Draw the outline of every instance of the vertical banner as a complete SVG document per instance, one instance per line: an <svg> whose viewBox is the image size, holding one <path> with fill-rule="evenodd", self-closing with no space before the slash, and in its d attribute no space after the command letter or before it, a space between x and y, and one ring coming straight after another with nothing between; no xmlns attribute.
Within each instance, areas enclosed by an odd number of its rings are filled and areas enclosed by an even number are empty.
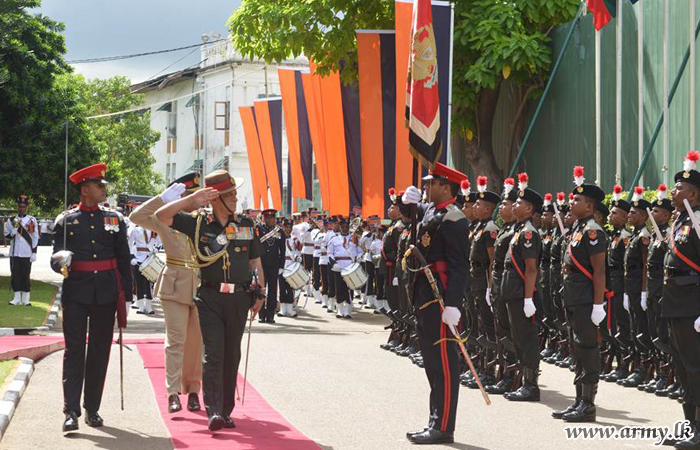
<svg viewBox="0 0 700 450"><path fill-rule="evenodd" d="M396 61L396 189L402 189L411 184L412 158L408 150L408 130L406 126L406 97L407 73L411 48L411 26L413 10L413 0L395 0ZM448 1L432 1L432 16L438 63L438 85L440 100L440 122L444 125L449 121L449 105L452 101L449 97L452 72L450 62L450 45L452 37L451 7ZM442 126L440 131L443 144L449 141L448 131L449 127ZM443 151L438 162L447 163L447 152Z"/></svg>
<svg viewBox="0 0 700 450"><path fill-rule="evenodd" d="M350 205L350 209L362 208L362 188L363 184L362 161L361 143L359 91L357 83L349 85L340 84L341 92L343 121L345 134L345 145L347 165L348 187L348 192Z"/></svg>
<svg viewBox="0 0 700 450"><path fill-rule="evenodd" d="M322 105L320 99L320 89L310 73L303 73L301 74L309 122L309 126L316 164L316 172L319 180L323 210L330 211L331 204L327 155L326 156L325 136L322 119L323 115Z"/></svg>
<svg viewBox="0 0 700 450"><path fill-rule="evenodd" d="M365 217L373 215L384 217L390 205L388 190L395 186L396 144L396 58L395 31L357 30L358 48L358 59L362 168L362 209Z"/></svg>
<svg viewBox="0 0 700 450"><path fill-rule="evenodd" d="M265 169L274 208L280 211L282 210L282 178L283 174L282 159L282 100L278 98L276 99L267 99L254 102L254 107Z"/></svg>
<svg viewBox="0 0 700 450"><path fill-rule="evenodd" d="M243 126L250 170L253 193L252 209L268 208L267 180L258 133L254 109L255 108L251 106L238 107Z"/></svg>
<svg viewBox="0 0 700 450"><path fill-rule="evenodd" d="M287 134L288 141L290 172L291 176L292 194L293 198L304 198L312 201L313 188L312 179L312 154L313 148L306 102L302 80L302 73L298 70L280 68L278 72L284 112L285 127Z"/></svg>

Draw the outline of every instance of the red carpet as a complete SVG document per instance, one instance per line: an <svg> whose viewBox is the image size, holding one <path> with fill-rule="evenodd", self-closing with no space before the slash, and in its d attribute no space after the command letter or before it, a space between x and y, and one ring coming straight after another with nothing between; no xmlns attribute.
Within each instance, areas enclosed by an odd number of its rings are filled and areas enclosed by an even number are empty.
<svg viewBox="0 0 700 450"><path fill-rule="evenodd" d="M43 336L21 335L8 335L0 337L0 361L7 360L19 357L25 357L36 360L56 351L64 348L63 336Z"/></svg>
<svg viewBox="0 0 700 450"><path fill-rule="evenodd" d="M162 343L146 342L137 342L138 350L146 368L154 390L157 403L165 424L169 431L175 449L191 449L202 450L213 449L244 450L252 449L263 450L319 450L319 446L295 428L280 414L248 383L246 390L246 401L244 406L237 404L232 416L237 425L235 429L212 432L207 429L207 417L204 411L193 413L186 410L186 396L181 396L183 411L173 414L167 412L167 397L165 385L164 348ZM238 387L242 394L243 381L240 374Z"/></svg>

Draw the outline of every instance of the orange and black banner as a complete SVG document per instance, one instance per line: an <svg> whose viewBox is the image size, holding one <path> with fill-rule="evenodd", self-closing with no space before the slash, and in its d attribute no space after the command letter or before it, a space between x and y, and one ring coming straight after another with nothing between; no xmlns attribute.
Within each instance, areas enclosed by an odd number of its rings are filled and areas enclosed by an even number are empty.
<svg viewBox="0 0 700 450"><path fill-rule="evenodd" d="M313 185L312 180L312 156L313 148L308 114L302 79L302 72L298 70L280 68L278 72L284 112L285 127L287 135L289 154L288 181L292 189L288 198L291 203L291 197L312 200Z"/></svg>
<svg viewBox="0 0 700 450"><path fill-rule="evenodd" d="M279 98L254 101L254 108L267 181L271 196L273 207L279 211L282 211L282 178L283 174L282 169L282 100Z"/></svg>
<svg viewBox="0 0 700 450"><path fill-rule="evenodd" d="M252 207L266 209L268 208L267 180L255 115L254 107L250 106L239 107L239 111L242 121L250 168L252 189L253 189L253 200Z"/></svg>
<svg viewBox="0 0 700 450"><path fill-rule="evenodd" d="M396 63L395 32L379 30L357 30L358 50L358 65L359 81L362 169L362 208L365 217L373 215L384 217L390 205L388 190L395 186L396 162Z"/></svg>

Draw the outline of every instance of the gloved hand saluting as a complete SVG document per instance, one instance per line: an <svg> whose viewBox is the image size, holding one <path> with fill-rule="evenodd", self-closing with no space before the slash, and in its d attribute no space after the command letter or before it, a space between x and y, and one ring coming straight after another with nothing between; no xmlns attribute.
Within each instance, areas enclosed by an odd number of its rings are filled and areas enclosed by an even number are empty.
<svg viewBox="0 0 700 450"><path fill-rule="evenodd" d="M179 199L186 190L186 186L182 183L174 183L166 189L159 195L164 204L166 204Z"/></svg>
<svg viewBox="0 0 700 450"><path fill-rule="evenodd" d="M421 190L413 186L409 186L405 191L402 197L402 202L406 204L418 204L421 200L422 197Z"/></svg>

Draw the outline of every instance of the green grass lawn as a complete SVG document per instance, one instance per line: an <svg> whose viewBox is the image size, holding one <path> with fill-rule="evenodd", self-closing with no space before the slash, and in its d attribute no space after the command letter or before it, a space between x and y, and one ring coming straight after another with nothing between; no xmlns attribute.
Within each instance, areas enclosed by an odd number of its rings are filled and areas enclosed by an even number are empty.
<svg viewBox="0 0 700 450"><path fill-rule="evenodd" d="M12 360L0 361L0 389L4 386L6 379L13 372L15 368L20 362L16 359L10 359Z"/></svg>
<svg viewBox="0 0 700 450"><path fill-rule="evenodd" d="M42 326L47 318L51 305L57 291L57 287L50 284L32 280L31 301L32 307L22 306L12 306L8 304L13 295L10 285L10 277L0 277L0 327L19 328L28 328Z"/></svg>

